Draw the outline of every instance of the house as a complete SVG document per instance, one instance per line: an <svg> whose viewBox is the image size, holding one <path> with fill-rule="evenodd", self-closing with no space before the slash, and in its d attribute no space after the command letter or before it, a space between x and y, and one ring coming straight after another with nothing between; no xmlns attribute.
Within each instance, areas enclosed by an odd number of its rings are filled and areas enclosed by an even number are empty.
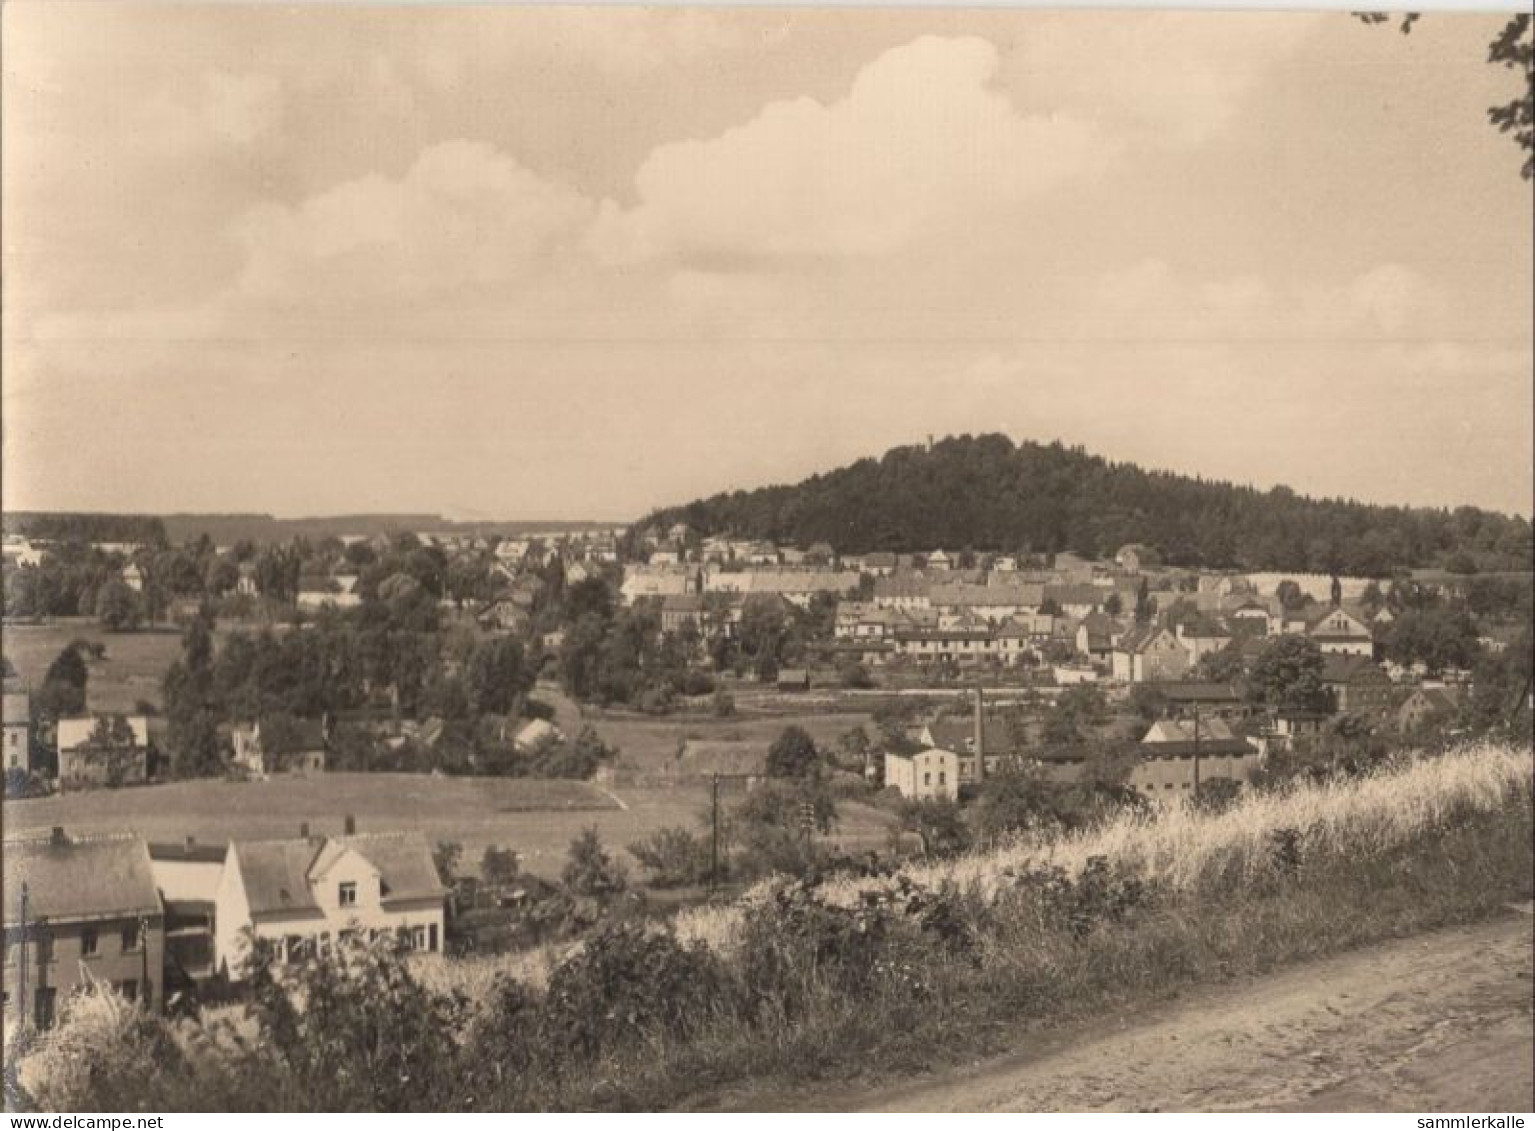
<svg viewBox="0 0 1535 1131"><path fill-rule="evenodd" d="M1141 544L1132 543L1121 547L1115 555L1114 560L1119 568L1130 574L1138 574L1146 568L1160 563L1156 552Z"/></svg>
<svg viewBox="0 0 1535 1131"><path fill-rule="evenodd" d="M800 692L810 690L810 678L808 670L803 668L784 668L779 671L776 680L776 686L778 690Z"/></svg>
<svg viewBox="0 0 1535 1131"><path fill-rule="evenodd" d="M173 992L176 985L196 984L205 981L215 973L214 954L216 898L227 850L225 844L200 844L191 836L182 841L173 843L151 843L147 845L153 876L164 910L164 959L167 994Z"/></svg>
<svg viewBox="0 0 1535 1131"><path fill-rule="evenodd" d="M1277 631L1276 619L1268 606L1256 599L1245 598L1227 613L1227 618L1234 634L1239 632L1259 636L1266 636Z"/></svg>
<svg viewBox="0 0 1535 1131"><path fill-rule="evenodd" d="M1397 728L1404 734L1416 731L1428 725L1446 721L1454 717L1459 707L1459 697L1454 689L1447 687L1420 687L1413 691L1397 710Z"/></svg>
<svg viewBox="0 0 1535 1131"><path fill-rule="evenodd" d="M1114 646L1125 631L1120 623L1106 614L1094 612L1084 617L1078 625L1075 640L1076 651L1095 662L1111 666Z"/></svg>
<svg viewBox="0 0 1535 1131"><path fill-rule="evenodd" d="M1374 634L1365 621L1340 606L1329 606L1307 618L1307 634L1317 643L1324 654L1338 654L1371 657L1375 650Z"/></svg>
<svg viewBox="0 0 1535 1131"><path fill-rule="evenodd" d="M1218 779L1247 783L1259 765L1259 753L1256 747L1234 733L1225 721L1217 717L1193 720L1161 720L1152 724L1139 744L1137 761L1126 784L1150 797L1161 800L1192 793L1196 787Z"/></svg>
<svg viewBox="0 0 1535 1131"><path fill-rule="evenodd" d="M3 731L3 737L0 741L4 769L7 773L16 770L26 773L32 772L30 698L26 692L4 691L3 696Z"/></svg>
<svg viewBox="0 0 1535 1131"><path fill-rule="evenodd" d="M955 559L940 548L926 555L926 569L934 571L948 571L954 567Z"/></svg>
<svg viewBox="0 0 1535 1131"><path fill-rule="evenodd" d="M884 784L897 790L902 797L909 799L945 798L957 801L960 781L959 757L953 751L934 748L929 748L908 754L886 752Z"/></svg>
<svg viewBox="0 0 1535 1131"><path fill-rule="evenodd" d="M888 577L896 571L897 565L897 556L890 552L879 551L865 555L862 564L862 571L876 577Z"/></svg>
<svg viewBox="0 0 1535 1131"><path fill-rule="evenodd" d="M1389 710L1395 695L1395 686L1381 667L1368 657L1359 655L1330 653L1323 656L1322 682L1331 692L1339 712L1371 712Z"/></svg>
<svg viewBox="0 0 1535 1131"><path fill-rule="evenodd" d="M620 587L620 595L623 602L629 604L646 597L663 597L668 595L692 593L699 591L699 578L696 570L685 567L668 567L628 566Z"/></svg>
<svg viewBox="0 0 1535 1131"><path fill-rule="evenodd" d="M4 565L12 567L35 567L41 564L44 557L44 550L34 544L26 537L19 535L5 535L0 551L3 555Z"/></svg>
<svg viewBox="0 0 1535 1131"><path fill-rule="evenodd" d="M131 589L136 592L142 592L146 581L145 573L137 563L129 563L120 573L121 580Z"/></svg>
<svg viewBox="0 0 1535 1131"><path fill-rule="evenodd" d="M1052 572L1061 582L1069 584L1087 584L1091 582L1093 574L1093 563L1072 552L1059 552L1054 557Z"/></svg>
<svg viewBox="0 0 1535 1131"><path fill-rule="evenodd" d="M395 934L411 951L440 954L443 942L446 889L442 886L427 841L418 833L302 837L286 840L233 842L228 846L215 898L214 931L214 965L218 973L239 982L249 974L249 937L273 944L279 962L294 961L310 954L327 952L333 944L351 937Z"/></svg>
<svg viewBox="0 0 1535 1131"><path fill-rule="evenodd" d="M241 562L238 567L238 578L235 588L237 594L249 597L256 597L259 592L256 568L253 562Z"/></svg>
<svg viewBox="0 0 1535 1131"><path fill-rule="evenodd" d="M139 783L147 780L149 750L148 719L143 716L120 716L99 715L58 719L56 731L58 778L61 789ZM109 728L118 730L122 740L104 744L98 741L98 728L104 721Z"/></svg>
<svg viewBox="0 0 1535 1131"><path fill-rule="evenodd" d="M358 579L356 575L339 575L332 577L306 577L300 579L296 602L299 607L315 610L328 607L340 609L355 608L361 604L361 596L356 590Z"/></svg>
<svg viewBox="0 0 1535 1131"><path fill-rule="evenodd" d="M1192 665L1190 652L1171 630L1154 624L1135 626L1121 636L1112 653L1112 674L1115 679L1135 683L1182 679Z"/></svg>
<svg viewBox="0 0 1535 1131"><path fill-rule="evenodd" d="M872 596L875 604L880 607L908 609L932 607L931 593L933 586L925 576L918 574L900 574L879 577L875 583Z"/></svg>
<svg viewBox="0 0 1535 1131"><path fill-rule="evenodd" d="M69 995L89 982L105 983L127 998L157 1010L163 1003L163 909L144 840L129 836L70 837L58 826L49 834L6 840L0 850L3 859L5 952L3 978L5 1029L9 1034L13 1018L44 1030L53 1028Z"/></svg>
<svg viewBox="0 0 1535 1131"><path fill-rule="evenodd" d="M294 719L290 728L280 739L283 749L272 749L271 735L263 740L260 721L231 727L232 765L253 778L264 778L273 772L324 773L330 738L329 720Z"/></svg>
<svg viewBox="0 0 1535 1131"><path fill-rule="evenodd" d="M1051 602L1063 612L1075 618L1083 618L1100 608L1110 592L1089 583L1072 583L1068 584L1046 584L1043 589L1043 600Z"/></svg>
<svg viewBox="0 0 1535 1131"><path fill-rule="evenodd" d="M1191 616L1174 618L1174 631L1180 642L1189 650L1191 661L1196 664L1205 656L1221 650L1232 640L1232 634L1218 619L1203 613L1197 613Z"/></svg>
<svg viewBox="0 0 1535 1131"><path fill-rule="evenodd" d="M703 627L704 610L702 595L695 593L686 594L668 594L661 599L661 625L663 632L671 633L680 631L690 625L699 630Z"/></svg>
<svg viewBox="0 0 1535 1131"><path fill-rule="evenodd" d="M488 630L496 630L514 633L521 633L527 629L531 620L531 613L509 595L497 598L481 609L476 618L480 626Z"/></svg>
<svg viewBox="0 0 1535 1131"><path fill-rule="evenodd" d="M1199 710L1206 715L1230 716L1240 713L1244 707L1244 699L1232 684L1208 681L1175 681L1159 683L1155 689L1164 699L1169 716L1180 717Z"/></svg>
<svg viewBox="0 0 1535 1131"><path fill-rule="evenodd" d="M559 727L546 719L532 719L517 731L513 740L514 747L518 752L528 753L547 743L558 742L564 737Z"/></svg>

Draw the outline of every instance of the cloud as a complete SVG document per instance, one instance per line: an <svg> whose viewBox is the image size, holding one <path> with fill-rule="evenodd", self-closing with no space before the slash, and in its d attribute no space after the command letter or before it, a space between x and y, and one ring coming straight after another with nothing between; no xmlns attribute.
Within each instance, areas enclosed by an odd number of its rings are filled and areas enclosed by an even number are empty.
<svg viewBox="0 0 1535 1131"><path fill-rule="evenodd" d="M1275 287L1253 275L1197 280L1160 259L1149 259L1102 276L1091 290L1090 302L1119 335L1164 339L1232 340L1285 338L1320 339L1335 337L1386 340L1441 317L1445 306L1443 295L1416 271L1396 263L1381 264L1344 281Z"/></svg>
<svg viewBox="0 0 1535 1131"><path fill-rule="evenodd" d="M266 204L243 215L236 228L247 258L237 289L245 296L285 305L327 300L342 306L371 299L404 302L432 293L491 290L535 278L590 219L592 204L578 193L533 173L508 155L484 143L456 140L429 146L398 179L373 174L339 184L293 207Z"/></svg>
<svg viewBox="0 0 1535 1131"><path fill-rule="evenodd" d="M984 222L990 213L1101 167L1110 149L1091 128L1073 117L1053 114L1022 116L991 84L999 63L996 48L985 39L924 37L882 55L859 72L846 99L827 105L808 98L770 103L750 122L713 138L664 144L653 151L635 174L636 204L631 209L606 200L589 246L609 263L668 258L705 263L872 255L897 251L922 238Z"/></svg>
<svg viewBox="0 0 1535 1131"><path fill-rule="evenodd" d="M1199 146L1229 126L1266 72L1283 64L1327 17L1297 13L1124 12L1086 14L1073 12L1031 22L1018 41L1012 74L1033 100L1094 121L1113 123L1129 137L1176 147Z"/></svg>

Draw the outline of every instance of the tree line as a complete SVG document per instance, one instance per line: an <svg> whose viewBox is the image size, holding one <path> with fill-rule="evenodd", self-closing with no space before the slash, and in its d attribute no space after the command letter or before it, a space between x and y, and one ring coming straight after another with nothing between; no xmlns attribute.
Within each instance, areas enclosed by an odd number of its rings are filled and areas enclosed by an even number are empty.
<svg viewBox="0 0 1535 1131"><path fill-rule="evenodd" d="M1344 499L1312 499L1280 486L1267 491L1112 462L1073 446L1016 443L1002 434L949 437L929 447L908 446L793 484L724 493L648 515L639 528L684 523L702 535L729 534L803 546L824 540L843 552L899 551L935 547L1107 556L1128 543L1152 547L1169 565L1338 573L1384 577L1411 568L1530 569L1532 557L1530 521L1468 506L1451 510L1372 505Z"/></svg>

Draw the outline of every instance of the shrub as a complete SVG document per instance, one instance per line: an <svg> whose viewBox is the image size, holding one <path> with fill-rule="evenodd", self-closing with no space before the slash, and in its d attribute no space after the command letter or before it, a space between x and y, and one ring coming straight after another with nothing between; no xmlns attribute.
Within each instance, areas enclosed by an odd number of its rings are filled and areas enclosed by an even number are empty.
<svg viewBox="0 0 1535 1131"><path fill-rule="evenodd" d="M734 697L725 687L717 687L714 692L711 703L711 708L714 715L718 717L730 717L734 715L736 710Z"/></svg>
<svg viewBox="0 0 1535 1131"><path fill-rule="evenodd" d="M540 1039L548 1048L567 1051L587 1060L635 1041L659 1036L684 1037L699 1030L729 996L727 975L719 960L701 943L684 946L670 933L632 923L604 926L587 939L579 952L559 965L552 973L541 1012Z"/></svg>
<svg viewBox="0 0 1535 1131"><path fill-rule="evenodd" d="M660 888L683 886L702 882L708 877L711 860L711 847L703 837L683 827L670 827L656 830L648 836L630 845L628 852L652 873L650 881L652 886Z"/></svg>
<svg viewBox="0 0 1535 1131"><path fill-rule="evenodd" d="M622 865L611 858L602 845L595 828L587 828L569 846L567 862L562 873L562 883L573 894L601 899L618 895L627 890L627 875Z"/></svg>

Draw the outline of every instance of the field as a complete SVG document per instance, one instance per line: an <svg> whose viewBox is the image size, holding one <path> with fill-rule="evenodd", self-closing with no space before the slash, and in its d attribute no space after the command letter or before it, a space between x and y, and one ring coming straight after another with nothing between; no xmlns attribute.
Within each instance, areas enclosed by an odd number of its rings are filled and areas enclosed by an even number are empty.
<svg viewBox="0 0 1535 1131"><path fill-rule="evenodd" d="M161 684L166 669L180 653L180 631L168 628L124 634L107 633L90 619L66 619L43 625L5 626L3 633L3 652L24 682L35 688L40 685L49 665L68 644L77 639L102 643L107 650L104 660L90 662L86 704L91 711L132 712L140 699L159 705L161 700Z"/></svg>
<svg viewBox="0 0 1535 1131"><path fill-rule="evenodd" d="M606 743L620 747L622 763L650 772L659 771L673 759L681 742L688 739L748 742L765 748L789 725L801 726L822 749L835 749L838 736L859 725L870 727L870 715L861 712L764 715L745 715L721 719L708 716L689 716L654 719L630 716L599 717L591 721Z"/></svg>
<svg viewBox="0 0 1535 1131"><path fill-rule="evenodd" d="M556 879L570 842L583 827L595 827L606 845L620 850L659 826L693 824L708 805L707 786L608 791L588 783L529 779L435 777L426 775L339 773L310 777L277 777L264 782L196 781L80 793L3 804L5 833L61 825L74 832L134 831L152 841L178 842L190 835L204 843L298 835L300 823L308 823L313 834L341 833L345 815L355 815L360 832L421 831L429 841L449 840L463 844L465 865L476 863L488 844L515 848L529 872ZM888 816L865 806L847 805L835 841L850 850L883 845Z"/></svg>

